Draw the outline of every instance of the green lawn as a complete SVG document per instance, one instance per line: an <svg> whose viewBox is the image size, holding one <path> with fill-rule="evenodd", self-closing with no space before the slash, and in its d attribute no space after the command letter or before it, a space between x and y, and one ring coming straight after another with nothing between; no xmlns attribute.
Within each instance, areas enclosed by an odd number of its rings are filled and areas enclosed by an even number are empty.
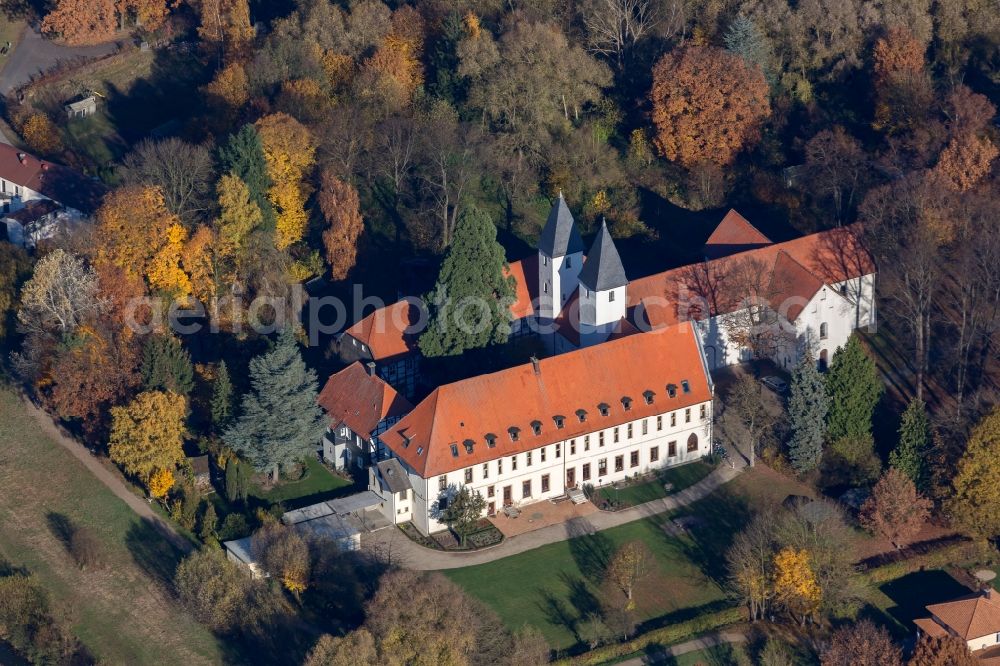
<svg viewBox="0 0 1000 666"><path fill-rule="evenodd" d="M67 615L73 631L101 663L117 664L172 663L199 664L224 662L224 648L209 631L194 621L177 603L166 586L181 555L102 484L71 454L46 436L10 390L0 386L0 559L33 572L49 593L56 608ZM63 541L65 523L92 528L100 541L105 567L80 571L67 553Z"/></svg>
<svg viewBox="0 0 1000 666"><path fill-rule="evenodd" d="M714 467L702 461L697 461L665 470L654 475L652 479L645 482L627 486L617 490L611 487L606 487L599 490L599 494L609 501L619 500L625 507L634 506L668 496L663 484L669 483L674 484L672 494L679 492L697 483L710 474Z"/></svg>
<svg viewBox="0 0 1000 666"><path fill-rule="evenodd" d="M305 476L297 481L285 481L266 491L256 486L251 490L251 495L268 504L281 503L288 509L292 509L333 498L347 493L352 486L352 482L332 473L315 458L309 457L306 462Z"/></svg>

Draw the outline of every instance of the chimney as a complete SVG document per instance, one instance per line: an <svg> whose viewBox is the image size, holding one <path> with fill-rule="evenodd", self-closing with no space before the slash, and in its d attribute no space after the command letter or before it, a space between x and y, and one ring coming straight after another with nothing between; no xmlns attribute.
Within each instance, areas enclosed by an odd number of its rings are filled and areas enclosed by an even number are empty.
<svg viewBox="0 0 1000 666"><path fill-rule="evenodd" d="M540 375L540 362L538 358L532 355L531 361L535 375Z"/></svg>
<svg viewBox="0 0 1000 666"><path fill-rule="evenodd" d="M49 169L49 165L46 163L42 163L41 165L41 169L44 171L48 171Z"/></svg>
<svg viewBox="0 0 1000 666"><path fill-rule="evenodd" d="M18 159L22 165L26 164L27 160L26 159L26 154L22 152L18 152L17 155Z"/></svg>
<svg viewBox="0 0 1000 666"><path fill-rule="evenodd" d="M368 375L374 377L376 374L376 364L370 361L365 364Z"/></svg>

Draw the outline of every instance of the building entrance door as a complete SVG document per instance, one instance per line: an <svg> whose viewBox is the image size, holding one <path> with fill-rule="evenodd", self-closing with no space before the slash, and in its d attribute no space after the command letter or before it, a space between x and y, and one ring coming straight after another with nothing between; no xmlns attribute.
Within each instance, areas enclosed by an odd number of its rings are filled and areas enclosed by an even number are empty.
<svg viewBox="0 0 1000 666"><path fill-rule="evenodd" d="M512 486L508 485L503 488L503 506L510 506L513 504L512 495Z"/></svg>
<svg viewBox="0 0 1000 666"><path fill-rule="evenodd" d="M567 468L566 475L566 487L567 489L576 487L575 472L575 467Z"/></svg>

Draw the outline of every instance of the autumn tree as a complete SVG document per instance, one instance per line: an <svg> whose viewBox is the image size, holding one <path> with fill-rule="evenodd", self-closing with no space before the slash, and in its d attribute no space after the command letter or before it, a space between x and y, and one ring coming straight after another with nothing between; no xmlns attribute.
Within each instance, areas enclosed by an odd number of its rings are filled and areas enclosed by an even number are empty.
<svg viewBox="0 0 1000 666"><path fill-rule="evenodd" d="M872 490L872 494L862 507L859 518L862 525L871 532L889 541L898 549L918 532L927 520L932 503L918 493L912 480L902 472L894 468L889 468Z"/></svg>
<svg viewBox="0 0 1000 666"><path fill-rule="evenodd" d="M822 590L816 580L816 576L811 566L809 552L803 549L798 550L791 547L785 547L774 555L774 573L773 586L775 602L803 623L819 610L822 599Z"/></svg>
<svg viewBox="0 0 1000 666"><path fill-rule="evenodd" d="M822 130L805 144L805 164L808 180L806 187L811 192L828 196L833 202L834 219L840 224L846 222L856 205L855 198L868 176L868 159L860 143L841 126L837 125L830 129Z"/></svg>
<svg viewBox="0 0 1000 666"><path fill-rule="evenodd" d="M211 184L214 173L214 164L209 150L203 146L191 144L172 137L159 141L144 139L123 159L121 173L123 182L128 185L157 187L163 198L165 207L189 226L201 218L211 205Z"/></svg>
<svg viewBox="0 0 1000 666"><path fill-rule="evenodd" d="M264 217L259 206L245 182L235 175L227 174L220 179L217 188L220 211L219 216L215 223L218 239L216 246L216 256L221 265L221 271L225 279L232 282L243 278L248 263L247 258L250 234L261 227Z"/></svg>
<svg viewBox="0 0 1000 666"><path fill-rule="evenodd" d="M663 156L690 168L703 159L724 166L730 164L739 152L756 141L762 124L770 115L768 86L759 67L749 65L737 55L715 48L695 46L677 48L663 56L654 67L652 89L650 96L653 107L652 116L656 131L655 142Z"/></svg>
<svg viewBox="0 0 1000 666"><path fill-rule="evenodd" d="M30 332L52 333L63 336L73 331L88 316L100 311L102 304L98 292L98 285L95 273L82 259L61 249L56 249L43 257L36 263L31 277L25 284L21 292L21 303L18 313L18 320L23 330Z"/></svg>
<svg viewBox="0 0 1000 666"><path fill-rule="evenodd" d="M185 397L176 394L158 391L147 391L140 394L127 405L111 408L112 423L109 441L109 454L112 460L121 465L128 474L137 476L148 482L150 476L156 469L173 469L183 458L182 441L185 434L184 422L187 416L188 407Z"/></svg>
<svg viewBox="0 0 1000 666"><path fill-rule="evenodd" d="M249 80L244 65L239 62L233 62L218 71L212 81L203 88L209 103L221 116L223 120L232 121L240 110L249 100Z"/></svg>
<svg viewBox="0 0 1000 666"><path fill-rule="evenodd" d="M875 128L893 131L907 128L923 119L932 103L933 91L930 79L925 70L925 56L926 44L916 39L908 28L894 25L876 40L873 51L874 61L874 78L876 89Z"/></svg>
<svg viewBox="0 0 1000 666"><path fill-rule="evenodd" d="M874 625L871 621L866 619L856 623L842 626L834 632L826 648L821 652L820 666L902 666L901 650L894 642L884 627Z"/></svg>
<svg viewBox="0 0 1000 666"><path fill-rule="evenodd" d="M934 172L942 177L949 187L959 192L965 192L977 185L989 175L993 162L1000 153L1000 151L988 137L963 136L953 138L941 153Z"/></svg>
<svg viewBox="0 0 1000 666"><path fill-rule="evenodd" d="M972 655L965 640L959 637L946 634L942 636L934 636L924 633L917 642L912 655L907 663L907 666L976 666L981 662Z"/></svg>
<svg viewBox="0 0 1000 666"><path fill-rule="evenodd" d="M52 9L43 19L41 25L42 32L61 37L68 45L77 46L95 44L110 40L114 37L118 28L117 12L115 0L57 0Z"/></svg>
<svg viewBox="0 0 1000 666"><path fill-rule="evenodd" d="M169 13L168 0L116 0L116 5L119 17L119 26L124 27L126 21L130 21L134 25L150 32L155 31L163 25Z"/></svg>
<svg viewBox="0 0 1000 666"><path fill-rule="evenodd" d="M321 637L310 651L303 666L354 666L358 664L373 664L378 663L378 655L372 634L362 627L342 637L336 637L326 634Z"/></svg>
<svg viewBox="0 0 1000 666"><path fill-rule="evenodd" d="M175 478L172 470L168 468L158 468L150 476L148 487L150 496L156 499L161 500L165 498L175 483Z"/></svg>
<svg viewBox="0 0 1000 666"><path fill-rule="evenodd" d="M725 418L727 423L733 416L745 432L749 440L748 444L749 462L751 467L755 466L757 453L763 442L767 440L772 432L776 423L776 419L766 403L762 384L749 375L743 375L732 385L727 396Z"/></svg>
<svg viewBox="0 0 1000 666"><path fill-rule="evenodd" d="M275 213L267 194L273 183L268 171L268 164L258 131L253 124L248 124L229 137L226 144L219 149L219 160L224 172L241 180L249 191L250 198L255 202L262 216L262 220L266 228L273 230L275 222ZM236 191L232 183L225 188L230 191ZM223 194L221 190L217 193L223 206Z"/></svg>
<svg viewBox="0 0 1000 666"><path fill-rule="evenodd" d="M52 156L62 151L63 147L58 128L45 113L37 112L29 115L20 125L20 130L25 142L32 151L44 156Z"/></svg>
<svg viewBox="0 0 1000 666"><path fill-rule="evenodd" d="M619 590L627 598L629 607L635 607L633 596L636 587L654 570L655 560L647 546L641 541L633 541L623 544L612 556L605 571L605 578Z"/></svg>
<svg viewBox="0 0 1000 666"><path fill-rule="evenodd" d="M192 286L189 275L184 271L181 264L185 246L189 238L188 232L179 221L172 223L167 227L163 243L147 261L145 271L146 278L151 290L179 302L186 302L192 292Z"/></svg>
<svg viewBox="0 0 1000 666"><path fill-rule="evenodd" d="M351 184L339 179L331 172L327 170L322 175L320 188L317 199L321 211L329 227L323 233L323 241L326 251L326 259L331 268L331 277L335 280L344 280L356 263L359 237L363 231L364 225L360 210L360 203L357 191Z"/></svg>
<svg viewBox="0 0 1000 666"><path fill-rule="evenodd" d="M217 48L220 54L228 61L235 61L245 55L254 35L254 30L250 20L249 0L201 0L198 4L199 23L198 34L203 42Z"/></svg>
<svg viewBox="0 0 1000 666"><path fill-rule="evenodd" d="M737 534L725 556L730 586L740 597L747 608L751 622L765 617L768 612L774 593L772 570L775 553L774 519L767 512L757 514L744 530Z"/></svg>
<svg viewBox="0 0 1000 666"><path fill-rule="evenodd" d="M309 585L311 564L308 544L298 531L277 521L272 521L261 527L252 537L251 546L254 560L260 563L261 567L279 580L285 588L298 597Z"/></svg>
<svg viewBox="0 0 1000 666"><path fill-rule="evenodd" d="M70 631L56 615L45 587L34 577L5 566L0 575L0 637L15 650L15 657L24 657L28 663L45 664L76 663L91 658L81 647Z"/></svg>
<svg viewBox="0 0 1000 666"><path fill-rule="evenodd" d="M1000 534L1000 466L995 464L1000 454L1000 407L995 407L973 430L968 440L965 451L958 463L958 469L953 481L954 493L949 505L949 511L954 521L970 534L983 539L992 538Z"/></svg>
<svg viewBox="0 0 1000 666"><path fill-rule="evenodd" d="M284 249L303 239L308 221L308 216L304 208L309 189L304 181L313 166L316 146L309 130L289 115L279 112L261 118L255 125L260 140L267 166L267 173L272 183L267 195L276 212L276 235L275 242L278 249Z"/></svg>

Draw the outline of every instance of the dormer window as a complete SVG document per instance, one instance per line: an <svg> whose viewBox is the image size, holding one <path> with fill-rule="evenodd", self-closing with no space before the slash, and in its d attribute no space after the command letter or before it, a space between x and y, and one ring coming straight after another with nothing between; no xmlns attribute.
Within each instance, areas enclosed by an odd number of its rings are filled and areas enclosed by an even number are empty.
<svg viewBox="0 0 1000 666"><path fill-rule="evenodd" d="M509 427L508 432L512 442L518 442L520 429L516 427Z"/></svg>
<svg viewBox="0 0 1000 666"><path fill-rule="evenodd" d="M689 394L690 392L690 386L688 380L682 380L681 384L682 390L684 394Z"/></svg>
<svg viewBox="0 0 1000 666"><path fill-rule="evenodd" d="M555 425L557 429L562 429L565 424L565 416L557 415L553 417Z"/></svg>
<svg viewBox="0 0 1000 666"><path fill-rule="evenodd" d="M413 439L409 436L405 434L402 435L403 439L403 444L404 448L408 448L412 440Z"/></svg>
<svg viewBox="0 0 1000 666"><path fill-rule="evenodd" d="M666 388L667 388L668 395L671 399L676 397L677 389L676 385L672 384L668 384Z"/></svg>
<svg viewBox="0 0 1000 666"><path fill-rule="evenodd" d="M627 396L621 398L622 406L625 411L629 411L631 409L632 399Z"/></svg>
<svg viewBox="0 0 1000 666"><path fill-rule="evenodd" d="M600 403L598 406L599 413L603 416L608 416L610 411L609 405L605 403Z"/></svg>
<svg viewBox="0 0 1000 666"><path fill-rule="evenodd" d="M536 420L531 422L531 427L534 435L537 436L541 435L542 429L542 423Z"/></svg>
<svg viewBox="0 0 1000 666"><path fill-rule="evenodd" d="M463 443L467 454L473 454L474 441L471 439L466 439Z"/></svg>
<svg viewBox="0 0 1000 666"><path fill-rule="evenodd" d="M418 447L416 451L417 455L419 456L421 455L423 451L423 447Z"/></svg>
<svg viewBox="0 0 1000 666"><path fill-rule="evenodd" d="M485 440L487 444L488 448L495 448L496 444L496 440L497 438L495 434L491 433L487 433L485 436Z"/></svg>
<svg viewBox="0 0 1000 666"><path fill-rule="evenodd" d="M583 409L579 409L575 411L578 418L581 423L586 421L587 412Z"/></svg>
<svg viewBox="0 0 1000 666"><path fill-rule="evenodd" d="M647 390L643 392L644 401L648 405L653 404L655 394L652 390Z"/></svg>
<svg viewBox="0 0 1000 666"><path fill-rule="evenodd" d="M458 457L459 453L458 452L458 447L457 443L451 443L450 446L451 453L453 457Z"/></svg>

